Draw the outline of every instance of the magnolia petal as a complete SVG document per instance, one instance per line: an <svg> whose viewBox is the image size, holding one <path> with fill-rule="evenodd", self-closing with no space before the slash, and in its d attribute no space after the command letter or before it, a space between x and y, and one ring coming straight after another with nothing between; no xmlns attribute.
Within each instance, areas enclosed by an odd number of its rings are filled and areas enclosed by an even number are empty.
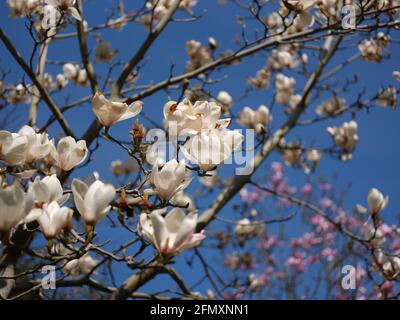
<svg viewBox="0 0 400 320"><path fill-rule="evenodd" d="M108 213L110 209L108 205L114 197L116 192L114 187L110 184L105 184L101 181L97 180L89 187L86 194L84 199L85 211L84 218L86 222L91 223L96 223L104 217Z"/></svg>
<svg viewBox="0 0 400 320"><path fill-rule="evenodd" d="M143 106L143 102L139 101L135 101L127 107L127 109L125 112L118 120L119 121L125 120L133 117L137 115L141 112Z"/></svg>
<svg viewBox="0 0 400 320"><path fill-rule="evenodd" d="M73 179L72 184L71 182L71 187L73 194L74 202L76 206L78 211L81 215L82 217L85 213L85 208L84 199L86 194L88 190L88 186L85 183L78 179Z"/></svg>
<svg viewBox="0 0 400 320"><path fill-rule="evenodd" d="M173 245L173 250L178 250L185 242L188 238L190 236L194 233L197 223L197 214L193 213L189 213L183 220L180 227L175 239L175 241Z"/></svg>
<svg viewBox="0 0 400 320"><path fill-rule="evenodd" d="M70 8L68 9L71 14L76 20L81 21L82 21L82 19L79 12L76 8L71 6L72 7L68 7Z"/></svg>
<svg viewBox="0 0 400 320"><path fill-rule="evenodd" d="M153 211L150 215L154 230L154 234L155 244L158 250L161 252L165 249L169 249L164 247L167 242L168 234L165 221L164 219L159 212Z"/></svg>
<svg viewBox="0 0 400 320"><path fill-rule="evenodd" d="M166 226L169 233L178 233L180 227L185 217L185 216L184 212L180 209L178 208L174 208L166 215L165 220Z"/></svg>

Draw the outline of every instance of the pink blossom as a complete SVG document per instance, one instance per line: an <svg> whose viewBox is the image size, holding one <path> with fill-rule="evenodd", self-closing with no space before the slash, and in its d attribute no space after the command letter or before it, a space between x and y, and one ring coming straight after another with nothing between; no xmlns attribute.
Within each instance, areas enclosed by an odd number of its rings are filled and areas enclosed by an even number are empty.
<svg viewBox="0 0 400 320"><path fill-rule="evenodd" d="M326 210L329 210L333 208L334 206L334 202L330 199L326 197L325 197L323 198L322 198L320 202L322 207Z"/></svg>
<svg viewBox="0 0 400 320"><path fill-rule="evenodd" d="M324 249L321 253L324 258L326 258L327 261L333 261L333 258L334 260L336 253L337 255L337 250L333 249L329 247L328 247Z"/></svg>
<svg viewBox="0 0 400 320"><path fill-rule="evenodd" d="M296 252L286 260L286 266L290 267L296 270L296 272L303 273L306 271L306 267L311 263L314 261L311 257L306 258L306 254L304 252L300 253Z"/></svg>
<svg viewBox="0 0 400 320"><path fill-rule="evenodd" d="M331 184L330 184L326 182L325 182L321 184L320 187L321 191L326 193L330 191L331 191L332 187Z"/></svg>
<svg viewBox="0 0 400 320"><path fill-rule="evenodd" d="M313 191L313 186L309 183L305 183L307 184L304 184L301 190L302 194L305 196L310 196Z"/></svg>
<svg viewBox="0 0 400 320"><path fill-rule="evenodd" d="M301 247L308 250L312 248L313 246L321 243L322 241L322 239L320 238L316 238L314 233L306 233L300 238L292 240L291 245L292 248Z"/></svg>
<svg viewBox="0 0 400 320"><path fill-rule="evenodd" d="M319 215L314 215L311 219L311 223L316 229L317 233L326 232L334 229L334 226L327 220L323 217Z"/></svg>
<svg viewBox="0 0 400 320"><path fill-rule="evenodd" d="M272 236L265 236L263 239L262 238L258 244L258 248L262 250L266 250L271 249L278 245L279 243L278 239L276 237Z"/></svg>

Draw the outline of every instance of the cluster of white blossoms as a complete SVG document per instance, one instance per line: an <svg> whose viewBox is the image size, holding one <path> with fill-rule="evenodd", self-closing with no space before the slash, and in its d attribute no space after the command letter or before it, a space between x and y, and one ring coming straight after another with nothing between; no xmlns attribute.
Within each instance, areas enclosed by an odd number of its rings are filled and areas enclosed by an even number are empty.
<svg viewBox="0 0 400 320"><path fill-rule="evenodd" d="M291 77L287 77L280 73L276 75L275 82L275 90L276 88L275 97L275 101L285 106L285 110L288 114L296 107L298 103L302 96L294 94L294 89L296 82L295 78Z"/></svg>
<svg viewBox="0 0 400 320"><path fill-rule="evenodd" d="M272 50L271 55L267 61L267 67L269 67L273 70L278 70L286 68L295 68L299 65L299 61L297 55L297 49L295 45L282 45L277 49ZM305 59L307 58L302 58Z"/></svg>
<svg viewBox="0 0 400 320"><path fill-rule="evenodd" d="M247 127L255 130L258 134L265 132L267 127L271 122L273 118L267 106L262 105L256 110L254 110L249 107L244 107L241 112L238 120L240 124Z"/></svg>
<svg viewBox="0 0 400 320"><path fill-rule="evenodd" d="M6 165L2 170L0 185L0 231L8 235L18 226L36 222L47 241L51 240L74 228L72 220L74 210L69 204L70 192L65 192L62 186L63 172L69 171L80 164L86 159L88 151L84 140L77 141L69 136L60 139L57 144L50 140L47 133L37 133L32 127L24 126L17 132L0 131L0 161ZM161 204L168 204L184 208L187 213L177 207L164 216L166 209L151 211L152 206L145 207L139 222L140 230L162 255L170 256L197 245L206 237L201 233L196 233L197 215L193 199L182 191L191 183L190 172L185 161L173 159L165 163L156 157L153 167L146 180L150 188L143 190L143 196L126 198L126 204L137 205L155 195L161 200ZM186 99L180 103L170 101L163 107L166 123L170 129L170 138L179 139L185 136L191 137L181 146L185 157L197 165L199 169L206 171L213 170L233 153L243 141L243 137L239 132L227 129L231 119L220 119L221 107L215 102L199 101L193 105ZM93 229L111 210L117 191L113 185L102 182L96 177L89 183L76 178L72 180L71 187L73 204L83 220L89 240ZM130 105L123 102L111 101L98 91L93 97L92 108L98 120L106 129L119 121L131 118L139 113L143 104L137 101ZM80 266L88 257L82 257L67 263L64 271L72 275L85 273ZM137 164L135 168L128 168L120 161L113 163L113 170L117 175L141 170ZM269 111L263 107L258 110L254 126L265 124L270 121ZM33 181L25 184L19 180L34 177L39 168L44 177L36 176ZM226 92L218 96L228 106L231 99ZM9 184L5 176L6 171L16 176L13 183ZM115 205L121 204L119 199Z"/></svg>
<svg viewBox="0 0 400 320"><path fill-rule="evenodd" d="M4 85L3 87L3 91L2 93L6 99L8 103L14 104L19 103L29 103L30 99L30 94L29 94L32 87L29 85L25 85L21 83L20 83L15 86L13 85Z"/></svg>
<svg viewBox="0 0 400 320"><path fill-rule="evenodd" d="M376 39L367 39L362 41L358 46L358 48L364 60L369 61L376 62L380 62L382 58L383 52L383 50L389 46L390 42L390 36L386 35L382 32L379 32Z"/></svg>
<svg viewBox="0 0 400 320"><path fill-rule="evenodd" d="M350 160L352 157L352 152L355 148L359 140L357 132L358 127L356 122L353 120L349 122L345 122L339 127L328 127L327 130L330 135L331 135L334 142L338 147L342 149L342 153L341 158L344 161Z"/></svg>
<svg viewBox="0 0 400 320"><path fill-rule="evenodd" d="M68 83L65 81L72 80L74 84L78 85L85 86L89 85L89 81L86 70L85 69L81 69L79 65L70 63L67 63L63 65L63 75L62 73L59 80L64 86Z"/></svg>
<svg viewBox="0 0 400 320"><path fill-rule="evenodd" d="M330 99L324 102L316 108L316 113L321 116L333 116L338 114L343 111L346 106L346 102L345 99L335 96Z"/></svg>
<svg viewBox="0 0 400 320"><path fill-rule="evenodd" d="M42 1L40 0L7 0L7 4L11 12L11 16L14 17L19 17L23 16L30 15L39 11L39 10L42 6Z"/></svg>
<svg viewBox="0 0 400 320"><path fill-rule="evenodd" d="M376 101L377 105L384 107L393 108L397 107L397 90L395 87L391 86L385 89L381 89L378 94Z"/></svg>
<svg viewBox="0 0 400 320"><path fill-rule="evenodd" d="M78 11L75 7L76 0L45 0L46 5L44 9L45 10L46 10L46 6L48 10L56 10L61 14L69 13L77 20L81 21L82 19Z"/></svg>
<svg viewBox="0 0 400 320"><path fill-rule="evenodd" d="M281 45L276 49L272 50L271 54L267 60L266 64L261 70L257 71L256 76L249 79L249 83L253 86L258 89L267 88L269 85L270 77L272 72L277 70L288 69L292 69L297 67L300 62L304 64L308 64L308 58L307 54L302 54L299 58L298 47L294 44L289 45Z"/></svg>
<svg viewBox="0 0 400 320"><path fill-rule="evenodd" d="M156 23L160 21L168 12L168 11L174 3L174 0L148 0L146 3L146 7L151 13L141 16L141 21L144 25L148 29L152 27ZM190 13L192 12L192 8L197 4L198 0L182 0L179 5L179 8L186 11ZM153 25L150 24L153 23Z"/></svg>
<svg viewBox="0 0 400 320"><path fill-rule="evenodd" d="M25 191L22 185L16 180L10 186L3 182L0 188L0 206L2 209L0 215L0 231L6 232L18 225L37 221L46 239L52 239L58 235L63 230L68 230L72 228L72 220L73 210L67 207L63 206L69 198L69 194L65 194L60 182L55 174L42 178L36 177L34 181L28 185L27 191ZM77 179L72 182L72 189L75 203L79 213L82 215L86 225L93 226L105 216L111 208L109 203L115 195L115 191L114 187L97 180L89 186Z"/></svg>
<svg viewBox="0 0 400 320"><path fill-rule="evenodd" d="M315 19L311 12L317 1L315 0L288 0L280 3L284 5L280 9L281 16L287 16L291 13L295 14L294 15L290 25L289 25L287 29L287 33L294 33L306 29L310 27L314 24Z"/></svg>
<svg viewBox="0 0 400 320"><path fill-rule="evenodd" d="M381 271L387 278L392 279L399 279L400 273L400 258L396 256L389 256L382 251L381 249L376 249L374 253L375 260L374 263L374 269L378 271Z"/></svg>
<svg viewBox="0 0 400 320"><path fill-rule="evenodd" d="M189 57L189 60L186 67L187 71L191 71L199 68L208 63L212 61L212 57L211 54L212 50L211 49L204 46L198 41L192 40L190 40L186 42L186 51Z"/></svg>
<svg viewBox="0 0 400 320"><path fill-rule="evenodd" d="M236 221L235 232L235 233L238 238L249 237L255 237L260 235L263 234L264 230L264 224L262 223L256 222L252 222L247 218L243 218Z"/></svg>
<svg viewBox="0 0 400 320"><path fill-rule="evenodd" d="M240 146L243 140L243 135L237 131L229 130L227 128L231 121L230 119L220 119L221 113L221 108L216 102L197 101L193 106L189 100L185 99L181 102L169 101L164 107L164 115L170 136L174 136L178 138L183 138L190 137L182 147L182 152L186 159L199 166L199 168L205 171L212 170L229 158Z"/></svg>
<svg viewBox="0 0 400 320"><path fill-rule="evenodd" d="M368 208L366 208L361 205L357 205L357 211L361 213L368 213L372 218L373 224L367 224L365 227L365 234L366 238L372 246L373 252L373 266L372 270L380 272L387 278L392 279L398 279L400 274L400 259L398 256L390 255L383 250L382 247L386 241L386 237L388 226L380 223L377 217L381 211L383 211L387 206L389 201L389 197L383 195L377 188L373 188L368 192L367 200Z"/></svg>
<svg viewBox="0 0 400 320"><path fill-rule="evenodd" d="M38 133L31 127L27 126L23 126L18 132L12 133L4 130L0 131L0 160L6 164L12 166L28 164L31 164L37 160L45 157L50 154L54 145L54 141L49 139L47 133Z"/></svg>
<svg viewBox="0 0 400 320"><path fill-rule="evenodd" d="M30 84L24 84L20 83L16 85L11 84L5 85L0 80L0 87L3 86L0 90L0 97L4 97L8 103L12 104L23 103L30 103L33 92L33 86ZM56 90L60 90L64 88L68 83L68 79L62 74L58 74L54 80L50 73L45 73L42 78L42 84L45 89L50 92Z"/></svg>
<svg viewBox="0 0 400 320"><path fill-rule="evenodd" d="M36 173L35 166L35 162L39 160L43 160L40 164L48 169L49 172L55 172L60 170L65 171L70 171L76 166L80 164L86 159L87 153L87 148L84 139L77 142L71 137L65 137L60 139L56 147L53 140L49 140L47 133L37 133L32 127L24 126L16 133L12 133L4 130L0 131L0 161L9 166L18 166L18 172L13 172L17 176L24 179L29 178Z"/></svg>

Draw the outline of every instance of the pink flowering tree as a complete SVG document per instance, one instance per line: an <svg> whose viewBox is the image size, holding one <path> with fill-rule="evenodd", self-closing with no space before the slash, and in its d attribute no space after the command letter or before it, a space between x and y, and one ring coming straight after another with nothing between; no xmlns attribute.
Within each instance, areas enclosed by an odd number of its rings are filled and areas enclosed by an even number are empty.
<svg viewBox="0 0 400 320"><path fill-rule="evenodd" d="M201 1L193 0L104 1L62 0L8 0L1 4L0 43L0 299L9 299L341 299L397 299L400 294L400 233L386 194L371 185L361 201L351 197L348 189L335 182L336 164L351 166L365 132L359 129L374 110L385 109L395 115L400 74L396 67L400 21L400 0L369 1L291 0L272 1L252 0ZM386 80L363 73L375 64L391 71Z"/></svg>

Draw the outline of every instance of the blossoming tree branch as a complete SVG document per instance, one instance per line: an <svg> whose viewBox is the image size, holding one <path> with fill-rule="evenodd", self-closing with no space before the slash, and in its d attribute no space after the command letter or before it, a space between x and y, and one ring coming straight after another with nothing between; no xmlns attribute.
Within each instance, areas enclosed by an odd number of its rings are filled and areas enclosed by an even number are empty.
<svg viewBox="0 0 400 320"><path fill-rule="evenodd" d="M400 296L400 238L398 226L385 221L382 212L390 209L388 197L372 184L362 203L345 208L339 190L326 178L318 174L319 163L329 160L351 164L360 138L358 116L376 108L396 109L400 72L393 67L390 86L383 87L376 78L374 92L361 90L362 79L354 74L353 63L362 63L363 67L393 60L390 49L399 50L400 1L396 0L270 0L221 0L202 3L196 0L99 1L81 0L7 0L8 20L0 23L1 56L0 69L0 299L61 299L65 298L114 299L223 299L264 298L395 299ZM204 34L202 39L190 39L182 43L173 40L177 31L196 24L200 31L211 11L220 11L221 26L230 19L237 29L224 44L211 34ZM186 60L163 66L153 80L148 80L153 56L164 48L157 43L169 38L176 50L185 50ZM348 292L339 276L343 265L355 266L354 291ZM231 89L228 80L239 66L245 74L245 81ZM317 136L328 136L329 144L318 144L301 133L310 127ZM288 170L297 170L308 182L297 185L286 176ZM102 149L125 156L105 164L99 153ZM54 273L48 287L43 282L43 268L51 266ZM11 27L17 25L24 33L23 43L13 37ZM80 50L65 59L72 43ZM262 61L255 72L250 68L260 56ZM241 102L249 97L258 104L249 106ZM90 115L79 113L90 108ZM230 17L224 11L237 13Z"/></svg>

